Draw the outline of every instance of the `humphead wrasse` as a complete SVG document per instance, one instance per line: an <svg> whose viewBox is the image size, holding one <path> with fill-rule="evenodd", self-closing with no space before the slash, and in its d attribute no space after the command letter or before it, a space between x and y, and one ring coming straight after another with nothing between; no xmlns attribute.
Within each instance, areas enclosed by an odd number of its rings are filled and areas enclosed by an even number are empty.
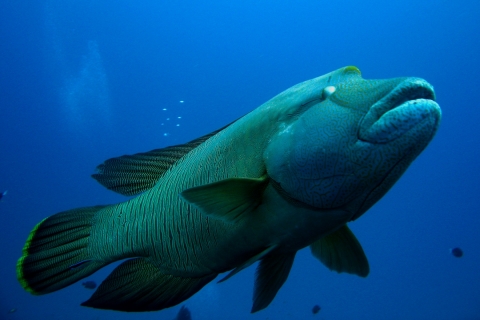
<svg viewBox="0 0 480 320"><path fill-rule="evenodd" d="M358 218L370 208L389 190L432 139L438 129L441 113L431 85L420 78L398 78L383 80L364 80L356 67L346 67L293 86L224 128L184 144L111 159L98 166L94 178L107 188L121 194L136 197L119 204L79 208L55 214L38 223L30 234L17 265L17 276L24 289L34 294L45 294L64 288L115 261L127 258L104 280L84 306L125 311L153 311L177 305L197 292L220 273L232 270L222 281L258 261L255 279L252 313L268 306L287 278L297 251L309 246L314 256L330 269L366 277L369 272L369 264L360 243L346 224Z"/></svg>

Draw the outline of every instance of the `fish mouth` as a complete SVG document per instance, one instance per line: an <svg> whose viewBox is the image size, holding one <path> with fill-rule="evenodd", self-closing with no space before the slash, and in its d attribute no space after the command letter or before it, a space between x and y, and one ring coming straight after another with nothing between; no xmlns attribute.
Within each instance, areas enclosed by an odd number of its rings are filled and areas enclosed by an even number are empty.
<svg viewBox="0 0 480 320"><path fill-rule="evenodd" d="M435 94L433 88L429 83L422 79L416 78L408 78L396 86L391 92L374 104L360 122L358 137L361 141L378 144L384 144L394 140L402 136L416 126L428 119L434 120L435 126L438 126L441 113L439 106L435 101Z"/></svg>

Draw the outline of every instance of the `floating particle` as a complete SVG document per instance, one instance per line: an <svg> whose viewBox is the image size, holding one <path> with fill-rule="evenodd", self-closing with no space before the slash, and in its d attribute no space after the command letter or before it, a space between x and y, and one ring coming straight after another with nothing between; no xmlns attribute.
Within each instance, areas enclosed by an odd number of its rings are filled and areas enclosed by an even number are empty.
<svg viewBox="0 0 480 320"><path fill-rule="evenodd" d="M164 133L163 135L166 137L167 136L169 136L169 133Z"/></svg>
<svg viewBox="0 0 480 320"><path fill-rule="evenodd" d="M176 118L180 119L183 117L179 116Z"/></svg>
<svg viewBox="0 0 480 320"><path fill-rule="evenodd" d="M184 103L184 101L182 100L178 101L181 103Z"/></svg>
<svg viewBox="0 0 480 320"><path fill-rule="evenodd" d="M463 256L463 250L461 248L457 247L456 247L452 249L451 250L451 254L455 257L459 258Z"/></svg>
<svg viewBox="0 0 480 320"><path fill-rule="evenodd" d="M168 109L166 108L161 109L164 111L165 111Z"/></svg>
<svg viewBox="0 0 480 320"><path fill-rule="evenodd" d="M169 118L166 119L167 121L171 119Z"/></svg>
<svg viewBox="0 0 480 320"><path fill-rule="evenodd" d="M176 124L177 127L181 125L180 124Z"/></svg>

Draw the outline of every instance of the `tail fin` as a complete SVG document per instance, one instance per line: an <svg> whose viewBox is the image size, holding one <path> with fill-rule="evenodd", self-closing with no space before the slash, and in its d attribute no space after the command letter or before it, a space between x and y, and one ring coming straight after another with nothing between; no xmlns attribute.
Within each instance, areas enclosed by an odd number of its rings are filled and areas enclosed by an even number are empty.
<svg viewBox="0 0 480 320"><path fill-rule="evenodd" d="M93 273L108 263L107 262L95 260L88 256L87 251L88 242L94 214L106 206L96 206L70 210L56 214L43 220L34 227L29 236L23 249L23 254L17 263L17 277L23 288L33 294L45 294L61 289Z"/></svg>

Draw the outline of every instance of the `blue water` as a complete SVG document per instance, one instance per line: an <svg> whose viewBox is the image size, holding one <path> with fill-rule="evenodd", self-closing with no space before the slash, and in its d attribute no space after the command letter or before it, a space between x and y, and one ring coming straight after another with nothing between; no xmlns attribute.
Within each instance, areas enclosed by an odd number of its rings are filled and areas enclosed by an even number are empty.
<svg viewBox="0 0 480 320"><path fill-rule="evenodd" d="M16 280L15 265L31 228L44 217L70 208L123 201L123 197L106 190L90 177L95 167L109 158L185 142L217 129L241 116L290 86L347 65L357 65L366 79L405 76L422 77L434 85L443 116L441 127L436 137L389 193L366 214L350 225L368 255L371 271L367 279L331 272L312 257L308 249L298 253L289 278L271 305L260 313L250 314L254 274L253 266L223 283L213 282L185 303L195 320L210 319L480 319L480 211L478 207L480 184L480 92L479 87L480 61L480 4L479 0L335 1L245 1L105 1L44 0L40 1L2 1L0 7L0 191L9 190L0 203L0 276L0 319L173 319L180 306L158 312L133 314L97 310L78 306L93 293L78 283L58 292L42 296L33 296L23 290ZM108 268L87 278L100 283L112 268ZM457 245L463 249L465 256L456 259L449 250ZM314 316L311 311L317 303L322 310Z"/></svg>

